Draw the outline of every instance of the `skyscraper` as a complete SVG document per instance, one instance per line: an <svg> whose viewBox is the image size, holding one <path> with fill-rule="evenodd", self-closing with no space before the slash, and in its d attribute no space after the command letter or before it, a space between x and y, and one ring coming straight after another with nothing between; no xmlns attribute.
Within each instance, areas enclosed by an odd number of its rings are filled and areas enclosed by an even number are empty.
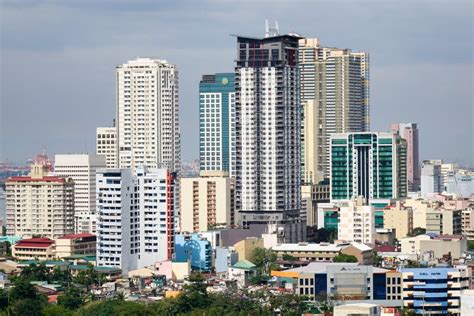
<svg viewBox="0 0 474 316"><path fill-rule="evenodd" d="M106 167L105 156L84 154L63 154L61 155L55 155L55 159L54 174L58 176L71 178L74 182L75 186L74 195L75 223L75 233L95 233L96 227L96 175L97 169Z"/></svg>
<svg viewBox="0 0 474 316"><path fill-rule="evenodd" d="M235 72L236 103L236 201L243 225L278 223L285 240L293 242L304 239L300 215L301 203L301 170L300 166L301 126L299 72L298 65L298 42L300 37L296 35L279 35L273 30L272 34L267 33L266 38L257 38L237 36L237 56Z"/></svg>
<svg viewBox="0 0 474 316"><path fill-rule="evenodd" d="M367 199L369 203L374 199L395 199L407 196L406 162L406 142L398 134L377 132L364 132L362 133L343 133L331 135L331 182L331 200L345 200L361 196Z"/></svg>
<svg viewBox="0 0 474 316"><path fill-rule="evenodd" d="M178 72L176 66L171 64L164 60L147 58L137 58L117 67L117 120L118 168L136 168L142 166L153 168L167 168L172 171L180 171L180 137L178 103Z"/></svg>
<svg viewBox="0 0 474 316"><path fill-rule="evenodd" d="M210 172L219 171L228 173L231 177L235 177L235 87L234 83L235 77L235 73L218 73L213 75L204 75L199 85L200 125L200 168L201 172Z"/></svg>
<svg viewBox="0 0 474 316"><path fill-rule="evenodd" d="M398 133L402 138L406 140L407 144L407 169L408 191L412 192L420 190L420 176L419 153L419 138L418 134L417 123L401 123L399 124L391 124L391 130Z"/></svg>
<svg viewBox="0 0 474 316"><path fill-rule="evenodd" d="M303 110L303 124L302 137L303 141L302 164L302 175L304 183L318 183L321 179L329 177L329 138L332 133L361 132L368 131L370 126L369 69L369 54L364 52L352 52L352 50L321 46L318 39L307 38L299 40L299 50L301 93L301 99Z"/></svg>

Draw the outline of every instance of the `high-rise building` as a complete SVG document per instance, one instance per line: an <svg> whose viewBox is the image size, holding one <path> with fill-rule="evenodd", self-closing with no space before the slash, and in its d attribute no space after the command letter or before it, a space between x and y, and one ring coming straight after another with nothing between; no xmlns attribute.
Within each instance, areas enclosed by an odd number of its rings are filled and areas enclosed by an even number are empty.
<svg viewBox="0 0 474 316"><path fill-rule="evenodd" d="M117 67L117 120L118 168L135 168L143 166L154 168L166 168L174 172L180 171L180 137L178 103L178 72L177 67L164 60L147 58L137 58Z"/></svg>
<svg viewBox="0 0 474 316"><path fill-rule="evenodd" d="M224 227L232 227L236 223L235 214L235 201L234 196L235 186L235 182L233 178L212 176L211 177L181 178L181 192L180 190L181 198L180 204L181 208L180 218L181 232L203 232L219 226Z"/></svg>
<svg viewBox="0 0 474 316"><path fill-rule="evenodd" d="M102 155L106 157L106 168L116 168L118 164L117 151L117 132L116 127L98 127L96 130L96 155Z"/></svg>
<svg viewBox="0 0 474 316"><path fill-rule="evenodd" d="M174 238L174 202L175 174L165 169L143 168L138 168L134 171L127 169L99 169L97 175L97 208L98 212L97 231L97 265L121 268L125 276L128 271L153 264L158 261L171 260L173 256Z"/></svg>
<svg viewBox="0 0 474 316"><path fill-rule="evenodd" d="M279 35L273 30L272 34L267 33L265 38L237 36L237 56L235 72L236 105L236 200L243 226L276 223L281 225L285 240L292 242L301 241L304 237L300 215L301 203L301 162L301 127L300 94L298 59L298 42L300 37L296 35Z"/></svg>
<svg viewBox="0 0 474 316"><path fill-rule="evenodd" d="M407 144L407 170L408 192L417 192L420 188L420 177L419 154L419 139L418 132L417 123L402 123L398 124L391 124L391 130L399 134L402 138L406 140Z"/></svg>
<svg viewBox="0 0 474 316"><path fill-rule="evenodd" d="M362 196L370 202L375 199L394 199L406 197L407 193L406 166L406 142L398 135L393 133L371 132L345 133L331 135L331 182L331 200L345 200Z"/></svg>
<svg viewBox="0 0 474 316"><path fill-rule="evenodd" d="M217 73L213 75L204 75L199 86L200 130L200 171L223 171L229 173L230 177L235 177L235 139L236 135L235 126L235 73Z"/></svg>
<svg viewBox="0 0 474 316"><path fill-rule="evenodd" d="M48 165L36 163L31 166L31 172L29 176L11 177L6 182L6 219L7 235L12 236L21 236L24 238L30 238L34 236L48 237L54 239L74 232L74 183L72 179L55 176L47 176Z"/></svg>
<svg viewBox="0 0 474 316"><path fill-rule="evenodd" d="M96 227L96 175L97 169L106 167L105 156L84 154L63 154L55 156L54 174L61 177L67 177L73 180L75 185L74 196L75 222L75 233L95 233Z"/></svg>
<svg viewBox="0 0 474 316"><path fill-rule="evenodd" d="M318 39L307 38L299 41L300 82L301 86L301 100L304 114L302 136L303 141L302 162L303 183L317 183L323 178L329 178L329 138L332 133L361 132L368 131L370 126L369 69L369 54L364 52L352 52L352 50L321 46Z"/></svg>
<svg viewBox="0 0 474 316"><path fill-rule="evenodd" d="M426 160L422 162L421 173L421 195L424 196L431 194L437 193L441 193L443 190L443 180L441 170L441 163L438 163L439 161Z"/></svg>

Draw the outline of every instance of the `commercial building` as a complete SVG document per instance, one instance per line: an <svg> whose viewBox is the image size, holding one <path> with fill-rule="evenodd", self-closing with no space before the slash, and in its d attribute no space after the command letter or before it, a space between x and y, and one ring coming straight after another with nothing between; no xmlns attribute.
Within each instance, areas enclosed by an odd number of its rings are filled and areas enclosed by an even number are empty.
<svg viewBox="0 0 474 316"><path fill-rule="evenodd" d="M420 177L419 154L419 132L417 127L417 123L400 123L398 124L391 124L391 130L397 133L406 141L407 145L407 152L406 156L407 164L407 172L408 192L417 192L420 188Z"/></svg>
<svg viewBox="0 0 474 316"><path fill-rule="evenodd" d="M468 198L474 194L474 171L470 171L469 173L463 174L459 172L456 173L452 172L448 173L447 181L445 183L445 189L447 193L451 193L456 194L462 197Z"/></svg>
<svg viewBox="0 0 474 316"><path fill-rule="evenodd" d="M331 171L331 200L346 200L355 197L364 196L369 203L374 199L394 199L406 197L407 193L406 164L406 142L398 135L391 133L364 132L364 133L331 134L331 157L330 161Z"/></svg>
<svg viewBox="0 0 474 316"><path fill-rule="evenodd" d="M351 304L347 304L334 306L334 315L341 316L351 316L355 315L362 316L381 316L381 308L379 305L366 303L353 303Z"/></svg>
<svg viewBox="0 0 474 316"><path fill-rule="evenodd" d="M96 130L96 155L106 156L106 168L118 168L118 158L117 135L117 130L115 126L113 127L98 127Z"/></svg>
<svg viewBox="0 0 474 316"><path fill-rule="evenodd" d="M410 207L406 207L401 203L398 200L395 205L386 207L383 212L383 223L384 228L390 229L394 229L396 237L399 241L402 237L403 238L411 235L413 231L413 209Z"/></svg>
<svg viewBox="0 0 474 316"><path fill-rule="evenodd" d="M469 240L474 240L474 205L466 208L462 210L462 235L467 236L465 237Z"/></svg>
<svg viewBox="0 0 474 316"><path fill-rule="evenodd" d="M236 150L235 145L236 136L235 123L235 73L218 73L211 75L204 75L199 85L200 133L200 171L219 171L228 173L231 177L235 177Z"/></svg>
<svg viewBox="0 0 474 316"><path fill-rule="evenodd" d="M185 178L181 178L180 204L181 206L180 218L181 232L200 232L217 227L231 227L236 224L235 211L235 201L234 197L235 191L235 182L233 178L225 177L209 176L211 177Z"/></svg>
<svg viewBox="0 0 474 316"><path fill-rule="evenodd" d="M75 233L95 233L96 227L96 175L97 169L106 167L105 157L103 156L84 154L63 154L61 155L55 155L55 159L54 174L58 176L71 178L74 182L74 199L75 221Z"/></svg>
<svg viewBox="0 0 474 316"><path fill-rule="evenodd" d="M460 301L461 291L468 289L468 274L467 267L460 266L455 268L409 268L401 269L403 280L403 306L413 311L417 314L424 315L452 314L459 315L461 310Z"/></svg>
<svg viewBox="0 0 474 316"><path fill-rule="evenodd" d="M390 306L401 306L401 300L402 296L401 291L402 283L398 282L398 290L396 284L387 284L387 279L391 279L392 275L388 275L389 270L366 265L360 265L356 263L329 263L311 262L307 266L280 271L272 271L271 275L277 278L290 278L296 280L296 293L300 295L306 295L312 300L317 300L322 295L326 295L333 299L343 301L347 300L354 301L365 301L369 300L378 301L384 301L388 299L387 287L394 288L396 293L400 293L397 298L389 301Z"/></svg>
<svg viewBox="0 0 474 316"><path fill-rule="evenodd" d="M333 133L358 132L368 131L370 126L369 81L369 54L364 52L352 52L352 50L321 46L318 39L308 38L299 40L299 59L301 94L304 115L303 119L302 152L302 171L303 183L318 183L321 179L330 177L329 164L329 135Z"/></svg>
<svg viewBox="0 0 474 316"><path fill-rule="evenodd" d="M305 185L301 187L302 194L302 198L306 203L306 226L318 226L318 206L322 203L328 203L330 200L330 189L329 182L320 182L319 184Z"/></svg>
<svg viewBox="0 0 474 316"><path fill-rule="evenodd" d="M62 258L79 255L96 255L96 236L92 234L84 233L74 234L62 236L62 237L55 240L56 250L56 257Z"/></svg>
<svg viewBox="0 0 474 316"><path fill-rule="evenodd" d="M421 196L427 196L431 194L440 193L443 191L443 180L441 170L441 164L439 164L435 161L426 160L422 162L421 173Z"/></svg>
<svg viewBox="0 0 474 316"><path fill-rule="evenodd" d="M289 243L301 241L305 238L303 224L300 217L301 201L301 151L301 112L298 58L298 42L301 37L294 35L280 35L275 31L263 38L237 36L237 55L235 73L236 101L236 202L243 226L260 225L275 223L283 227L284 237Z"/></svg>
<svg viewBox="0 0 474 316"><path fill-rule="evenodd" d="M117 95L117 120L118 168L135 168L143 166L151 168L164 168L177 173L180 169L180 138L178 100L178 71L175 65L169 63L165 60L146 58L138 58L116 67Z"/></svg>
<svg viewBox="0 0 474 316"><path fill-rule="evenodd" d="M6 182L6 221L7 235L12 236L21 236L25 238L36 236L48 237L54 239L74 232L74 183L72 179L55 176L47 176L48 165L36 163L31 166L31 172L29 176L11 177Z"/></svg>
<svg viewBox="0 0 474 316"><path fill-rule="evenodd" d="M97 190L98 196L97 207L98 211L97 234L97 266L119 267L125 275L131 270L150 265L158 261L170 260L173 256L174 236L174 202L175 174L165 169L145 168L139 168L133 172L129 169L99 169L97 175Z"/></svg>
<svg viewBox="0 0 474 316"><path fill-rule="evenodd" d="M24 239L18 242L12 246L12 256L20 260L48 260L52 259L56 257L54 240L47 238L32 238L30 239Z"/></svg>
<svg viewBox="0 0 474 316"><path fill-rule="evenodd" d="M175 259L180 262L189 261L193 270L201 272L207 272L211 271L213 263L213 252L212 247L210 241L205 238L196 232L192 234L179 234L175 236Z"/></svg>
<svg viewBox="0 0 474 316"><path fill-rule="evenodd" d="M375 238L375 214L373 206L366 205L363 198L359 198L342 203L339 212L338 239L345 241L352 241L365 244L374 244Z"/></svg>

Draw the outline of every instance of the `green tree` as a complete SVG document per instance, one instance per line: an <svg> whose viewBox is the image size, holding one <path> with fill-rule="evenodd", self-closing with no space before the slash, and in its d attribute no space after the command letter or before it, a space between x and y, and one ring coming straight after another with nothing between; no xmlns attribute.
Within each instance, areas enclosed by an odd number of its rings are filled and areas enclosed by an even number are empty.
<svg viewBox="0 0 474 316"><path fill-rule="evenodd" d="M259 269L261 271L264 273L269 273L272 269L270 268L276 269L276 266L272 265L273 264L274 264L277 258L277 256L275 252L269 249L267 249L258 247L257 246L252 253L250 261L256 265Z"/></svg>
<svg viewBox="0 0 474 316"><path fill-rule="evenodd" d="M73 316L73 312L62 305L53 304L49 304L45 306L44 306L42 310L42 315L45 316Z"/></svg>
<svg viewBox="0 0 474 316"><path fill-rule="evenodd" d="M296 261L297 259L297 258L291 255L287 254L283 254L282 259L286 261Z"/></svg>
<svg viewBox="0 0 474 316"><path fill-rule="evenodd" d="M470 240L466 242L468 243L467 244L468 250L473 251L474 251L474 240Z"/></svg>
<svg viewBox="0 0 474 316"><path fill-rule="evenodd" d="M67 308L71 310L74 310L78 308L84 304L84 301L81 295L81 293L77 288L71 287L73 288L68 289L58 296L58 304Z"/></svg>
<svg viewBox="0 0 474 316"><path fill-rule="evenodd" d="M17 300L10 306L9 307L9 314L15 316L26 316L24 315L33 316L41 316L42 312L42 308L46 303L45 301L41 301L37 299L33 299L27 298L28 299L23 299Z"/></svg>
<svg viewBox="0 0 474 316"><path fill-rule="evenodd" d="M36 290L32 284L25 280L20 279L15 282L15 283L13 288L9 291L10 300L13 301L25 299L31 299L35 300L39 298L39 294Z"/></svg>
<svg viewBox="0 0 474 316"><path fill-rule="evenodd" d="M357 258L355 256L351 255L343 254L344 253L340 253L333 258L333 262L347 262L345 263L357 262Z"/></svg>
<svg viewBox="0 0 474 316"><path fill-rule="evenodd" d="M9 300L8 296L8 292L2 289L0 289L0 310L1 310L7 307L9 302L7 301Z"/></svg>
<svg viewBox="0 0 474 316"><path fill-rule="evenodd" d="M377 254L378 253L374 251L373 254L373 259L372 259L374 267L375 266L380 267L383 261L383 258Z"/></svg>
<svg viewBox="0 0 474 316"><path fill-rule="evenodd" d="M426 230L425 228L417 227L415 228L414 228L412 232L409 236L413 237L416 236L424 234L426 234Z"/></svg>

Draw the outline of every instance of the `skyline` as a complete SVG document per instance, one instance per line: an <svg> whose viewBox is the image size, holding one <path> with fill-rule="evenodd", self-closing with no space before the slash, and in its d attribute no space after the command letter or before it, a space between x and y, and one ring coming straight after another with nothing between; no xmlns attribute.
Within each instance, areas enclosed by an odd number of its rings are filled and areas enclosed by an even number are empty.
<svg viewBox="0 0 474 316"><path fill-rule="evenodd" d="M1 15L1 132L0 160L23 162L40 152L44 143L50 157L57 153L95 152L95 127L111 125L115 114L115 67L137 57L155 56L178 66L179 78L180 115L183 160L199 159L199 82L202 75L218 72L232 72L236 56L235 41L229 34L263 36L265 19L278 20L282 33L295 32L310 38L319 38L324 46L346 47L356 51L369 51L371 62L371 131L388 131L391 123L417 122L420 130L420 160L435 159L474 165L472 114L473 103L472 88L472 23L470 2L441 2L425 7L426 2L408 3L339 2L334 4L326 2L278 2L270 7L268 2L226 2L208 1L198 4L188 1L176 3L141 1L131 9L122 1L68 3L25 1L20 4L5 1ZM285 13L294 6L306 8L293 16ZM340 21L336 24L327 13L337 11ZM76 26L87 15L90 23ZM431 105L432 113L427 112L426 105ZM453 118L455 122L445 122L446 118ZM365 8L366 3L372 7L370 11ZM248 24L241 23L244 15ZM129 23L119 23L124 18ZM361 25L357 29L349 25ZM449 40L449 46L442 42ZM20 12L24 18L18 19Z"/></svg>

